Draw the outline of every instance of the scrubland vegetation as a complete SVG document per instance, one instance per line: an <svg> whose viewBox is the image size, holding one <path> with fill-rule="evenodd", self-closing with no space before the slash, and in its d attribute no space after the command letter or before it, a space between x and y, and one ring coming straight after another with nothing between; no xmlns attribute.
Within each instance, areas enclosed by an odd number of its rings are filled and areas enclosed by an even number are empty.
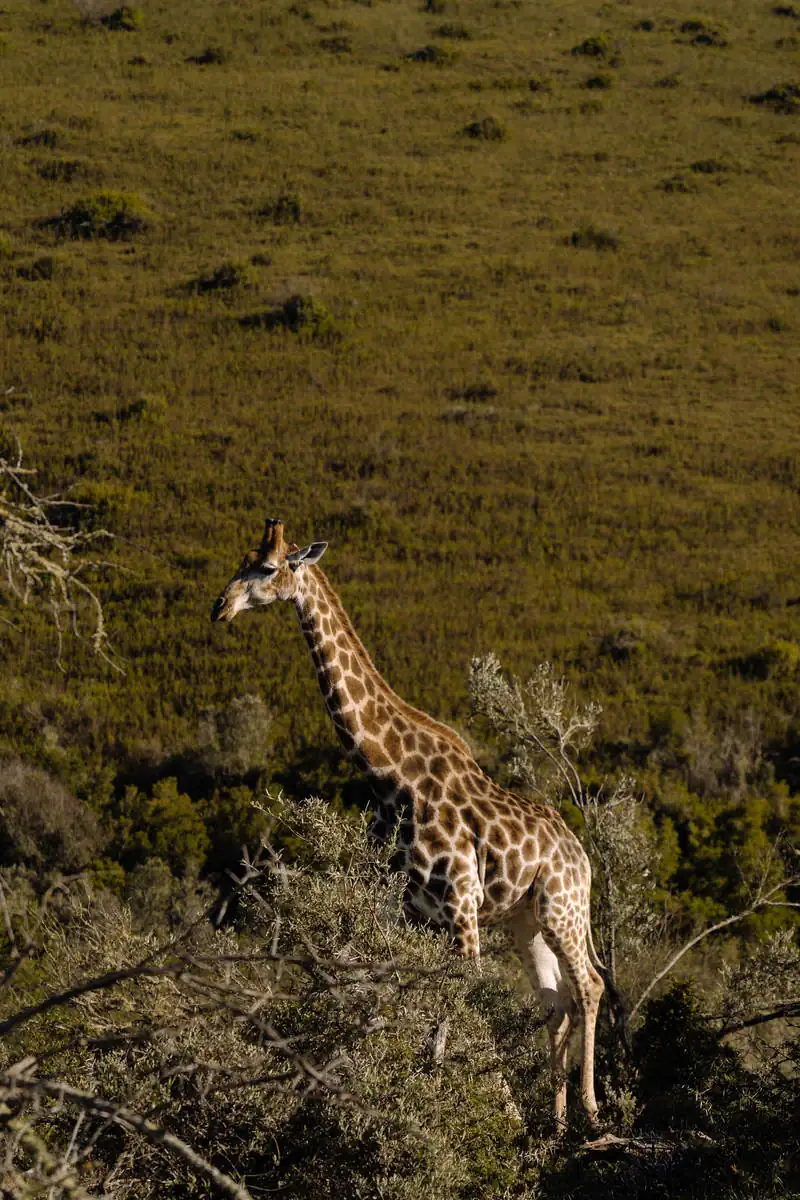
<svg viewBox="0 0 800 1200"><path fill-rule="evenodd" d="M608 1125L633 1139L618 1161L551 1142L534 1009L519 1012L518 981L499 945L481 981L453 961L440 938L396 921L396 887L367 846L319 858L369 803L367 789L339 755L314 683L304 643L286 610L221 629L208 621L210 604L268 513L287 522L287 536L330 541L326 568L380 670L402 696L455 725L502 783L520 774L520 749L498 712L473 722L467 672L473 656L493 651L508 671L528 676L547 659L579 695L603 708L579 774L588 797L632 774L635 846L646 848L647 895L636 899L647 933L618 971L632 1000L676 948L795 871L789 848L800 833L800 12L792 6L710 0L703 10L513 0L149 4L11 0L0 13L0 861L6 911L4 1020L79 980L147 960L165 973L48 1009L9 1029L2 1068L36 1054L39 1073L106 1096L173 1131L257 1196L793 1196L800 1190L790 1142L796 1048L790 1014L760 1026L760 1047L719 1031L797 997L791 909L764 905L715 938L703 939L639 1010L628 1062L607 1028L601 1035ZM25 1196L34 1166L55 1188L188 1196L220 1185L145 1136L50 1098L22 1120L18 1097L2 1117L16 1129L5 1184ZM264 792L321 796L335 811L295 809L274 834L298 878L270 867L241 887L221 917L243 845L255 850L274 807ZM266 1022L297 1040L282 1069L276 1041L258 1021L224 1018L244 994L268 997ZM8 532L27 524L57 576L29 561L23 574ZM88 1147L79 1172L53 1183L67 1147ZM437 1064L426 1039L449 1018L449 1050ZM243 967L232 960L269 944L275 956ZM313 1089L297 1054L326 1073ZM240 1087L254 1072L277 1086Z"/></svg>

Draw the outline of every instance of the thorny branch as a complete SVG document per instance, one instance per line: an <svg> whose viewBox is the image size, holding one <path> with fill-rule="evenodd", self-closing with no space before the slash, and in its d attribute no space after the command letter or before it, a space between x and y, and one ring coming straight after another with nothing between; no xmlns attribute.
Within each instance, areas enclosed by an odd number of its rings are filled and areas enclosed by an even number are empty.
<svg viewBox="0 0 800 1200"><path fill-rule="evenodd" d="M57 509L79 509L85 506L58 495L36 496L30 482L36 471L24 466L22 450L17 438L12 448L0 444L0 571L9 590L25 606L34 595L44 595L55 626L58 647L57 662L60 667L65 629L69 628L76 637L81 637L79 615L85 607L90 610L92 626L89 638L94 652L119 673L123 673L108 639L101 600L84 577L87 572L107 568L113 564L85 555L88 548L113 536L106 530L84 531L54 523L51 517ZM16 630L14 623L3 616L3 623Z"/></svg>

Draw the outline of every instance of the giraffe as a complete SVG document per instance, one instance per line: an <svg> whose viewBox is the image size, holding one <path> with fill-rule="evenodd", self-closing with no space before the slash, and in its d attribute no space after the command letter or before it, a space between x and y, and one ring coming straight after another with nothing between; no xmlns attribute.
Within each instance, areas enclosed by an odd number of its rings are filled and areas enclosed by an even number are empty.
<svg viewBox="0 0 800 1200"><path fill-rule="evenodd" d="M591 868L582 846L555 809L502 789L481 770L467 744L453 730L402 700L379 675L334 589L318 564L328 545L321 541L299 548L284 541L282 522L268 518L260 548L249 551L212 608L211 621L230 621L241 611L263 608L278 600L291 601L297 612L330 716L347 753L369 774L377 802L372 826L377 837L395 836L396 863L407 875L406 910L445 928L465 957L480 959L479 925L505 924L547 1015L555 1121L562 1129L566 1123L566 1076L568 1045L576 1016L582 1027L581 1103L592 1124L598 1119L594 1087L594 1037L604 973L593 946L590 922Z"/></svg>

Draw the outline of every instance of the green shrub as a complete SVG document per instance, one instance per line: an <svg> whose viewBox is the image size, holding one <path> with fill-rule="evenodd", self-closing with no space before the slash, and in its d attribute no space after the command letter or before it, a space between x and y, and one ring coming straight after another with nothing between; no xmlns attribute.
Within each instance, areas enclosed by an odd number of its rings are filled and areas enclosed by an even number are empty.
<svg viewBox="0 0 800 1200"><path fill-rule="evenodd" d="M242 261L230 261L219 265L211 274L200 277L190 282L189 289L202 294L231 291L231 289L248 287L254 282L254 276L249 263Z"/></svg>
<svg viewBox="0 0 800 1200"><path fill-rule="evenodd" d="M81 239L103 238L114 241L127 240L146 230L152 218L149 211L139 196L133 193L100 192L83 198L67 209L51 222L60 236Z"/></svg>
<svg viewBox="0 0 800 1200"><path fill-rule="evenodd" d="M463 133L473 139L491 141L502 141L507 139L507 130L497 119L490 115L470 123L464 127Z"/></svg>
<svg viewBox="0 0 800 1200"><path fill-rule="evenodd" d="M712 25L700 18L691 18L684 21L680 26L680 32L688 37L691 44L697 46L712 46L721 48L727 46L727 40L721 29Z"/></svg>
<svg viewBox="0 0 800 1200"><path fill-rule="evenodd" d="M17 144L23 146L42 146L52 150L63 140L64 135L62 130L49 126L45 126L34 129L17 139Z"/></svg>
<svg viewBox="0 0 800 1200"><path fill-rule="evenodd" d="M451 65L457 59L455 54L449 47L433 45L427 45L406 55L408 61L431 64L437 66Z"/></svg>
<svg viewBox="0 0 800 1200"><path fill-rule="evenodd" d="M582 55L590 57L607 58L611 52L611 47L609 39L607 35L603 34L596 36L587 38L582 42L572 48L571 53L574 56Z"/></svg>
<svg viewBox="0 0 800 1200"><path fill-rule="evenodd" d="M698 174L703 174L710 175L727 173L730 170L728 166L716 159L706 159L693 162L689 165L689 169Z"/></svg>
<svg viewBox="0 0 800 1200"><path fill-rule="evenodd" d="M440 25L434 32L438 36L455 40L471 40L472 35L468 28L463 24L459 22L451 22Z"/></svg>
<svg viewBox="0 0 800 1200"><path fill-rule="evenodd" d="M680 76L676 72L659 78L654 82L653 86L666 89L672 89L680 86Z"/></svg>
<svg viewBox="0 0 800 1200"><path fill-rule="evenodd" d="M199 54L187 57L186 62L198 65L224 65L230 59L230 54L227 49L219 45L209 45Z"/></svg>
<svg viewBox="0 0 800 1200"><path fill-rule="evenodd" d="M750 103L761 104L770 107L776 112L787 114L797 114L800 110L800 80L772 86L764 92L750 96Z"/></svg>
<svg viewBox="0 0 800 1200"><path fill-rule="evenodd" d="M295 192L281 192L274 201L270 201L259 210L258 215L262 217L271 219L275 224L291 224L300 222L303 215L303 207L301 197Z"/></svg>
<svg viewBox="0 0 800 1200"><path fill-rule="evenodd" d="M667 193L674 194L691 194L695 193L699 190L697 183L693 180L680 173L676 174L665 179L659 185L660 189Z"/></svg>
<svg viewBox="0 0 800 1200"><path fill-rule="evenodd" d="M160 394L143 394L119 410L118 417L121 422L135 421L157 425L163 424L167 415L168 407L165 397Z"/></svg>
<svg viewBox="0 0 800 1200"><path fill-rule="evenodd" d="M115 822L115 840L118 860L128 869L150 858L162 859L176 876L203 864L210 846L210 841L200 809L188 795L179 791L176 778L170 777L157 781L148 797L134 787L128 787L116 813Z"/></svg>
<svg viewBox="0 0 800 1200"><path fill-rule="evenodd" d="M33 282L40 281L50 281L64 270L64 264L58 259L51 255L44 255L28 263L20 265L16 271L17 277Z"/></svg>
<svg viewBox="0 0 800 1200"><path fill-rule="evenodd" d="M10 235L0 232L0 260L7 260L12 258L14 253L14 244Z"/></svg>
<svg viewBox="0 0 800 1200"><path fill-rule="evenodd" d="M332 315L322 303L310 295L297 293L291 296L285 301L265 314L258 314L242 318L240 324L245 328L265 328L271 331L284 330L296 335L300 335L324 342L331 342L339 340L341 335L337 329Z"/></svg>
<svg viewBox="0 0 800 1200"><path fill-rule="evenodd" d="M746 676L763 679L788 679L794 677L800 668L800 643L776 638L754 654L741 661L739 665Z"/></svg>
<svg viewBox="0 0 800 1200"><path fill-rule="evenodd" d="M90 174L89 164L82 160L76 160L57 159L41 163L36 168L40 177L48 181L68 184L80 179L87 179Z"/></svg>
<svg viewBox="0 0 800 1200"><path fill-rule="evenodd" d="M597 227L592 224L579 227L570 236L568 241L573 247L594 249L601 251L608 251L617 250L619 246L619 237L615 232Z"/></svg>
<svg viewBox="0 0 800 1200"><path fill-rule="evenodd" d="M530 91L535 93L542 92L550 92L552 89L552 81L549 77L537 76L531 76L528 80L528 87Z"/></svg>
<svg viewBox="0 0 800 1200"><path fill-rule="evenodd" d="M613 88L615 84L615 77L609 73L599 73L589 77L585 82L584 86L588 89L607 90Z"/></svg>
<svg viewBox="0 0 800 1200"><path fill-rule="evenodd" d="M350 54L353 50L353 46L352 39L344 35L339 34L334 36L321 39L319 43L320 47L330 53L337 54Z"/></svg>
<svg viewBox="0 0 800 1200"><path fill-rule="evenodd" d="M143 26L144 21L141 9L128 5L123 5L101 18L102 24L111 30L133 32L140 30Z"/></svg>

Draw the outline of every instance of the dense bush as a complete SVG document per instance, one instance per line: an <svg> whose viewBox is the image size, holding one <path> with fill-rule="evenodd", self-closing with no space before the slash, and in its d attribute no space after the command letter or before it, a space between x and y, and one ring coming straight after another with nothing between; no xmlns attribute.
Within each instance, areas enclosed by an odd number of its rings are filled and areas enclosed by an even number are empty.
<svg viewBox="0 0 800 1200"><path fill-rule="evenodd" d="M534 1043L535 1020L490 963L482 979L456 957L438 932L407 926L402 916L402 880L387 873L386 855L371 848L362 830L314 802L286 807L282 817L297 849L291 869L278 862L239 898L236 932L196 923L197 909L184 908L193 930L159 953L150 934L137 932L128 912L108 897L75 898L67 915L49 920L42 957L25 990L34 999L98 973L145 960L167 978L136 978L77 1000L59 1014L57 1027L45 1013L9 1039L0 1053L3 1068L23 1051L48 1055L49 1073L60 1072L67 1083L158 1115L158 1121L259 1195L278 1188L288 1197L347 1194L365 1197L500 1197L523 1180L528 1164L516 1147L521 1128L499 1071L507 1055L515 1100L530 1116L548 1101L538 1090L544 1056ZM113 1195L177 1196L198 1185L193 1171L158 1145L101 1131L92 1149L91 1174L97 1180L113 1168ZM167 880L151 872L139 885L137 905L146 912L146 891L162 892ZM446 1018L449 1028L441 1062L432 1058L432 1035ZM82 1053L48 1051L54 1037L63 1047L67 1031L83 1041ZM48 1139L55 1146L71 1124L56 1114ZM17 997L6 993L2 1016L8 1016ZM179 970L181 952L195 964L191 970Z"/></svg>
<svg viewBox="0 0 800 1200"><path fill-rule="evenodd" d="M494 117L490 115L470 123L464 129L464 134L473 139L491 141L504 141L507 136L507 129Z"/></svg>
<svg viewBox="0 0 800 1200"><path fill-rule="evenodd" d="M142 11L137 6L123 5L102 18L102 22L107 28L117 31L134 32L140 30L143 26L144 20Z"/></svg>
<svg viewBox="0 0 800 1200"><path fill-rule="evenodd" d="M0 866L25 865L35 868L44 875L54 870L70 873L86 868L102 846L102 835L96 817L88 807L72 796L62 784L44 771L29 766L17 758L1 758L0 763Z"/></svg>
<svg viewBox="0 0 800 1200"><path fill-rule="evenodd" d="M60 236L76 239L103 238L114 241L126 240L146 230L152 218L148 209L140 197L133 193L101 192L82 198L50 222Z"/></svg>
<svg viewBox="0 0 800 1200"><path fill-rule="evenodd" d="M587 1143L551 1138L548 1074L537 1011L517 994L515 965L503 940L488 938L482 976L457 957L440 932L406 923L402 911L403 879L387 870L391 850L371 845L363 824L336 815L320 801L285 804L272 836L292 846L291 860L268 852L250 862L224 909L190 876L179 884L159 860L148 860L129 875L125 905L80 880L39 913L36 951L0 994L0 1098L13 1099L18 1140L8 1144L4 1170L26 1200L49 1179L53 1200L64 1200L77 1167L84 1187L115 1198L213 1196L209 1170L246 1185L249 1196L359 1196L366 1200L506 1200L534 1196L586 1199L608 1194L627 1200L649 1195L679 1195L689 1200L739 1200L746 1195L784 1200L798 1183L794 1127L798 1095L797 1044L771 1042L772 1054L741 1054L721 1041L718 1026L693 988L679 983L648 1004L627 1065L617 1057L601 1025L600 1055L604 1121L624 1137ZM761 995L778 957L785 968L778 987L796 987L799 961L790 938L782 937L755 963L729 971L715 1000L716 1012L734 1013L741 998ZM0 969L7 968L37 910L24 876L0 872L11 938L0 941ZM109 1122L74 1124L74 1101L62 1090L58 1107L35 1102L37 1077L47 1086L75 1088L84 1106L99 1098L121 1107ZM46 1077L26 1058L28 1091L17 1092L8 1068L29 1055L48 1065ZM151 1117L144 1137L129 1130L143 1112Z"/></svg>

